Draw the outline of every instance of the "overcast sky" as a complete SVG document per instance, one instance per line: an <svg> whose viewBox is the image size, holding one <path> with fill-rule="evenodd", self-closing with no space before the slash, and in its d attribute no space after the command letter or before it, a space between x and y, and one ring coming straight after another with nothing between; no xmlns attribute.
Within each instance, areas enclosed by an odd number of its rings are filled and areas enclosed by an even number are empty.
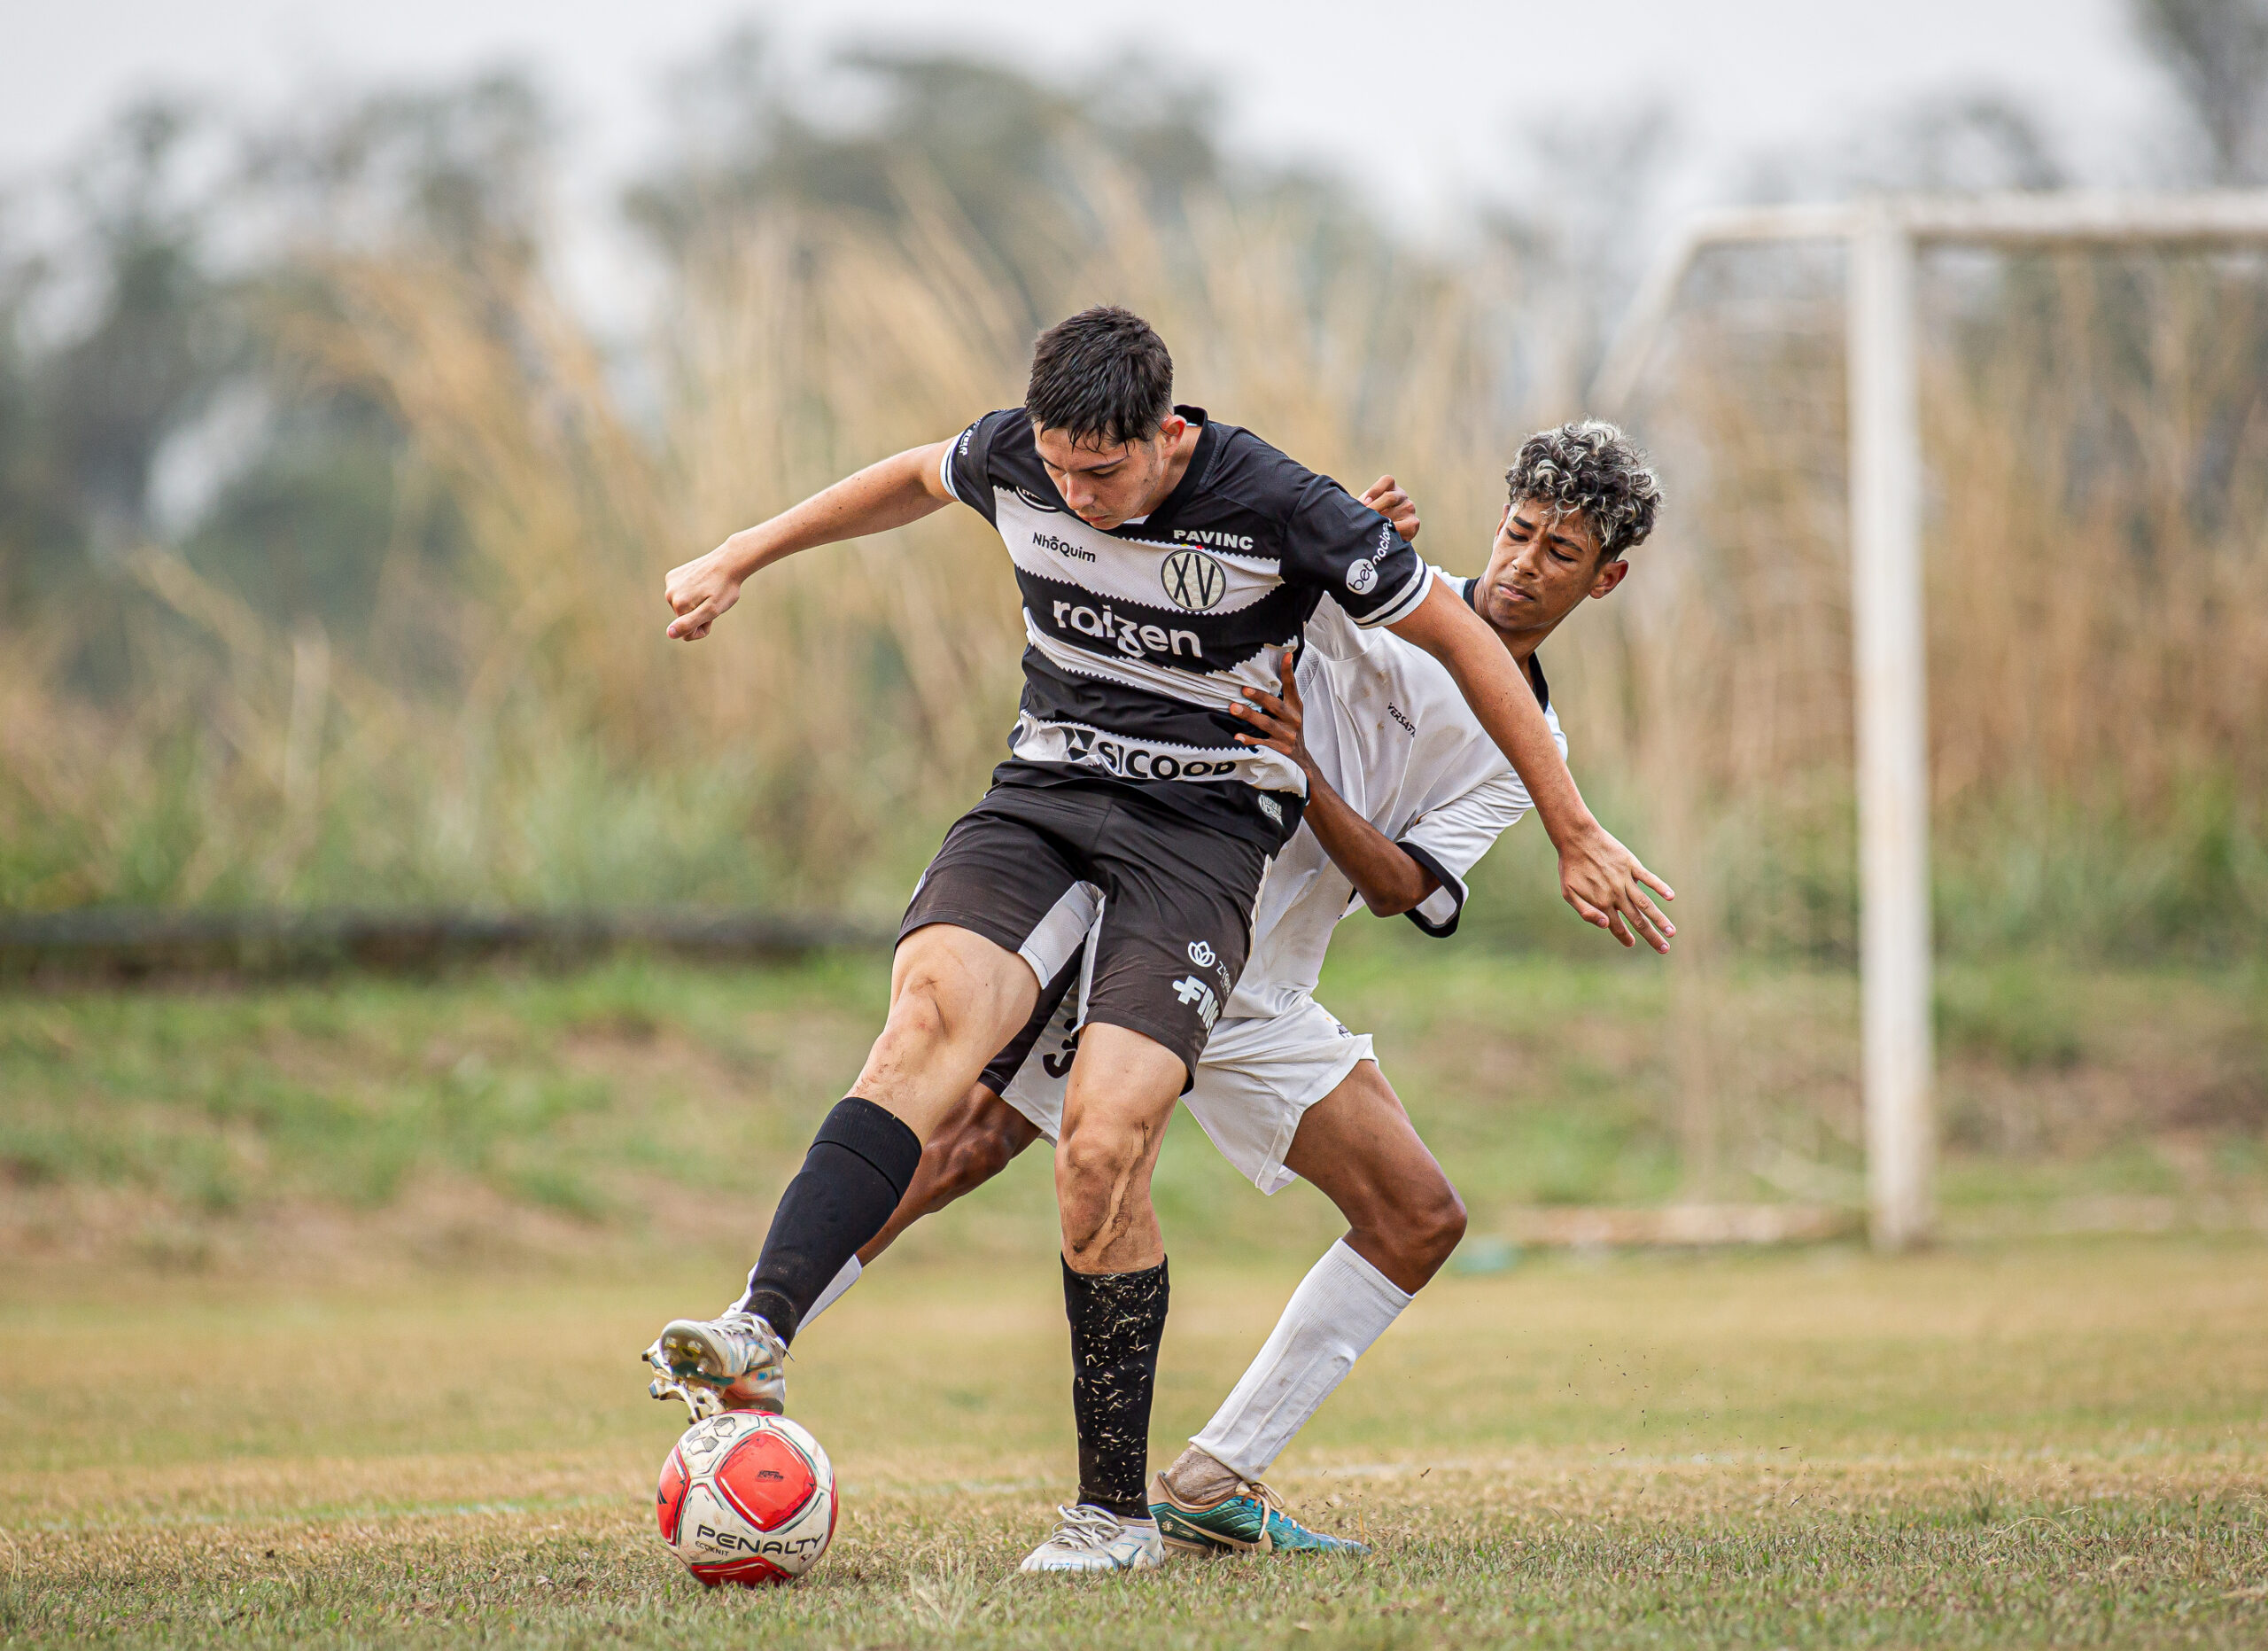
<svg viewBox="0 0 2268 1651"><path fill-rule="evenodd" d="M957 46L1038 66L1091 71L1137 45L1208 75L1231 140L1270 156L1325 159L1424 223L1449 202L1499 183L1507 167L1507 130L1547 117L1569 124L1625 95L1658 95L1683 113L1688 151L1679 189L1695 199L1728 186L1745 154L1840 136L1866 112L1944 89L1999 88L2038 106L2093 171L2117 174L2121 152L2169 106L2166 90L2128 33L2124 0L1619 0L1612 5L1538 0L1212 0L1161 7L1035 0L792 0L758 5L725 0L0 0L0 179L21 179L69 150L125 97L162 85L266 105L306 87L458 74L504 61L532 67L563 97L579 155L600 173L619 173L652 143L656 89L665 68L697 53L736 20L755 18L803 52L847 40Z"/></svg>

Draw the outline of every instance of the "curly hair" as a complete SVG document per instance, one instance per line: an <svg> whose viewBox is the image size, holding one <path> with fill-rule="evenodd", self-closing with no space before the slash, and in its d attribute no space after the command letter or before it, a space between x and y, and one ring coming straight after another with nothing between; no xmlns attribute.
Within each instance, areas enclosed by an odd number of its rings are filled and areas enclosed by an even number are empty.
<svg viewBox="0 0 2268 1651"><path fill-rule="evenodd" d="M1658 481L1644 454L1615 424L1595 419L1566 424L1533 434L1525 440L1506 476L1511 506L1534 500L1557 513L1581 512L1599 541L1603 560L1613 560L1645 540L1653 528L1663 499Z"/></svg>

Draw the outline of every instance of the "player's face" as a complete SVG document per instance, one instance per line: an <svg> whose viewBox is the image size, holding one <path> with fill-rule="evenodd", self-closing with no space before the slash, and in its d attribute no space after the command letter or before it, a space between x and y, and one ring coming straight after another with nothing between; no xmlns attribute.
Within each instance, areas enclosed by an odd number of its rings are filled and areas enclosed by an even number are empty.
<svg viewBox="0 0 2268 1651"><path fill-rule="evenodd" d="M1035 432L1036 448L1052 481L1073 513L1095 527L1109 531L1134 517L1144 516L1163 501L1163 481L1186 421L1175 414L1150 439L1103 447L1089 440L1076 442L1064 431L1043 428Z"/></svg>
<svg viewBox="0 0 2268 1651"><path fill-rule="evenodd" d="M1536 501L1524 501L1508 510L1500 526L1476 604L1491 625L1501 632L1549 631L1587 597L1604 597L1627 575L1628 564L1624 560L1602 561L1596 533L1582 515L1554 513Z"/></svg>

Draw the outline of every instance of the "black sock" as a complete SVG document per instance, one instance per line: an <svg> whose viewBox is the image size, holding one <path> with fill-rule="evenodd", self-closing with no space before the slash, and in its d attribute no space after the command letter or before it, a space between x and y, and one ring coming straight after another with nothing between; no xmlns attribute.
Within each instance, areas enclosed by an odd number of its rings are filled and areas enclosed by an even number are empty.
<svg viewBox="0 0 2268 1651"><path fill-rule="evenodd" d="M909 1126L889 1111L864 1099L850 1096L836 1104L818 1131L801 1169L782 1195L741 1305L764 1317L784 1342L792 1342L802 1317L848 1260L882 1229L899 1203L920 1161L922 1145Z"/></svg>
<svg viewBox="0 0 2268 1651"><path fill-rule="evenodd" d="M1064 1291L1071 1333L1074 1370L1073 1398L1079 1447L1080 1481L1078 1502L1105 1507L1123 1517L1149 1518L1146 1455L1156 1367L1167 1313L1169 1289L1165 1262L1147 1270L1114 1274L1080 1274L1063 1265Z"/></svg>

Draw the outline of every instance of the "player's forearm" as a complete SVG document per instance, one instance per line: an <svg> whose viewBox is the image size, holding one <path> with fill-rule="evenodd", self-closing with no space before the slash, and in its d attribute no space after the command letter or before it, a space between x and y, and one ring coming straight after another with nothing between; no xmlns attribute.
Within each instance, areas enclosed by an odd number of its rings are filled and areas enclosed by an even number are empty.
<svg viewBox="0 0 2268 1651"><path fill-rule="evenodd" d="M1318 776L1309 773L1309 799L1301 818L1374 915L1393 917L1412 909L1430 896L1440 885L1417 861L1353 809Z"/></svg>
<svg viewBox="0 0 2268 1651"><path fill-rule="evenodd" d="M932 446L902 452L858 471L767 520L731 535L725 542L727 566L734 578L743 580L775 562L802 550L884 532L906 525L935 511L945 502L935 476L939 449Z"/></svg>

